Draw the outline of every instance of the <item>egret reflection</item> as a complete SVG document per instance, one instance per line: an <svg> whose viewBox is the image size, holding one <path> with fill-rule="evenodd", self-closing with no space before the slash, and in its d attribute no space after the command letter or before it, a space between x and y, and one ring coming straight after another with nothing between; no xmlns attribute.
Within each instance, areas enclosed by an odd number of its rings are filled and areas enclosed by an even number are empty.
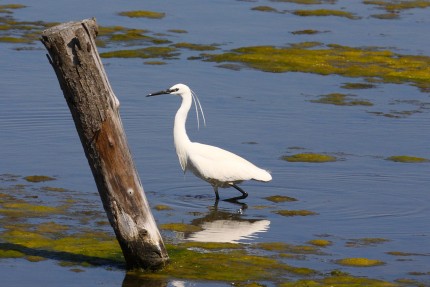
<svg viewBox="0 0 430 287"><path fill-rule="evenodd" d="M218 210L216 204L207 215L201 218L194 219L191 223L192 225L199 226L202 230L184 235L186 240L201 242L212 242L233 243L237 243L241 241L256 238L258 233L266 232L269 229L270 221L266 219L247 219L243 218L242 212L233 213L221 210ZM247 208L246 204L243 204L240 210L243 211Z"/></svg>
<svg viewBox="0 0 430 287"><path fill-rule="evenodd" d="M257 233L265 232L269 229L270 221L268 220L216 220L211 222L206 222L200 226L204 229L203 230L191 234L187 239L189 240L201 242L222 242L237 243L242 240L251 239L256 237Z"/></svg>

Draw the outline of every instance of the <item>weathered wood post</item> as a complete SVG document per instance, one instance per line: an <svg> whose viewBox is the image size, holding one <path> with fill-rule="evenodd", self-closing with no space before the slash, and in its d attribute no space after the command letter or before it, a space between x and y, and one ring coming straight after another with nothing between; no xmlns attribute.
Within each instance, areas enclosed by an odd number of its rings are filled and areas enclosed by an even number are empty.
<svg viewBox="0 0 430 287"><path fill-rule="evenodd" d="M88 19L78 22L69 22L48 29L43 32L41 40L49 52L48 58L55 71L65 98L69 107L82 144L96 183L103 205L123 252L128 269L142 269L155 268L168 262L168 255L152 214L131 156L119 114L119 102L113 92L106 75L95 45L95 38L97 34L97 25L95 19Z"/></svg>

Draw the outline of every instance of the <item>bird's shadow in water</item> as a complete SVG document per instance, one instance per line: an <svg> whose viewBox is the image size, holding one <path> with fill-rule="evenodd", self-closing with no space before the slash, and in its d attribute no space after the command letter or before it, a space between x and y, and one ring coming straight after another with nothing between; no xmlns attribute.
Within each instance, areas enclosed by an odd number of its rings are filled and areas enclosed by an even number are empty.
<svg viewBox="0 0 430 287"><path fill-rule="evenodd" d="M248 207L245 203L234 200L229 202L241 206L236 212L232 212L227 209L218 207L220 201L216 201L214 205L208 207L209 211L202 217L193 219L190 224L192 225L201 227L201 231L185 234L184 238L187 240L203 242L223 242L238 243L242 240L248 239L252 237L257 233L267 231L271 222L266 219L260 219L244 218L243 214Z"/></svg>

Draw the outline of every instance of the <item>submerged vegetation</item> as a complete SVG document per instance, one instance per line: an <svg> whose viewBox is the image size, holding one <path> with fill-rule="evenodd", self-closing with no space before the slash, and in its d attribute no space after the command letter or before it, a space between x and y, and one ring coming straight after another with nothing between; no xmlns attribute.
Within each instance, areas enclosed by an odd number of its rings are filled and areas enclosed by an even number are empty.
<svg viewBox="0 0 430 287"><path fill-rule="evenodd" d="M371 279L363 277L355 277L348 274L342 273L338 275L334 271L333 274L327 277L320 279L303 279L293 282L286 282L279 285L281 287L300 287L304 286L321 287L336 287L334 286L342 287L346 286L355 287L361 286L376 287L394 287L399 285L375 279Z"/></svg>
<svg viewBox="0 0 430 287"><path fill-rule="evenodd" d="M142 18L157 19L161 19L165 17L165 13L156 12L152 11L142 10L138 10L134 11L129 11L117 13L121 16L124 16L132 18Z"/></svg>
<svg viewBox="0 0 430 287"><path fill-rule="evenodd" d="M358 17L352 13L350 12L340 10L320 9L317 9L313 10L297 10L292 13L298 16L329 16L344 17L350 19L358 19Z"/></svg>
<svg viewBox="0 0 430 287"><path fill-rule="evenodd" d="M171 59L176 57L180 54L177 53L175 48L167 47L148 47L146 48L137 49L131 50L118 50L110 52L101 53L100 56L103 58L144 58L142 59L154 58Z"/></svg>
<svg viewBox="0 0 430 287"><path fill-rule="evenodd" d="M370 102L366 100L353 99L354 95L349 95L338 93L330 93L332 94L323 95L317 100L312 100L310 101L314 103L329 104L341 106L371 106L374 105Z"/></svg>
<svg viewBox="0 0 430 287"><path fill-rule="evenodd" d="M317 215L317 213L312 211L306 210L279 210L274 212L280 215L288 217L299 216L304 216Z"/></svg>
<svg viewBox="0 0 430 287"><path fill-rule="evenodd" d="M421 163L430 162L430 160L425 158L417 157L413 156L402 155L398 156L392 156L387 158L387 160L396 162L409 163Z"/></svg>
<svg viewBox="0 0 430 287"><path fill-rule="evenodd" d="M301 162L316 163L333 162L337 160L336 157L330 155L313 153L298 153L300 154L296 154L289 156L283 156L282 159L289 162Z"/></svg>
<svg viewBox="0 0 430 287"><path fill-rule="evenodd" d="M388 12L394 13L402 10L418 8L425 8L430 7L430 1L428 0L399 0L395 1L383 0L364 0L363 3L365 4L372 5L376 5L383 9L384 9Z"/></svg>
<svg viewBox="0 0 430 287"><path fill-rule="evenodd" d="M346 89L369 89L377 87L374 85L376 84L368 83L344 83L341 87L341 88Z"/></svg>
<svg viewBox="0 0 430 287"><path fill-rule="evenodd" d="M307 29L303 30L299 30L291 32L294 35L312 35L322 33L324 33L324 31L315 30L311 29Z"/></svg>
<svg viewBox="0 0 430 287"><path fill-rule="evenodd" d="M275 196L271 196L264 198L267 200L276 203L286 202L290 202L297 201L297 199L291 197L279 195L273 195Z"/></svg>
<svg viewBox="0 0 430 287"><path fill-rule="evenodd" d="M25 180L29 182L42 182L55 180L55 178L47 176L41 175L34 175L32 176L28 176L24 177Z"/></svg>
<svg viewBox="0 0 430 287"><path fill-rule="evenodd" d="M377 266L385 264L383 261L374 259L362 258L343 258L345 259L336 260L337 264L348 266L359 267L368 267Z"/></svg>
<svg viewBox="0 0 430 287"><path fill-rule="evenodd" d="M417 280L399 279L398 284L364 277L356 277L340 270L384 265L382 260L357 257L338 259L346 254L324 254L337 244L345 247L366 248L385 243L389 239L379 238L341 239L334 237L327 239L304 239L304 243L266 242L253 244L209 243L186 241L181 238L166 238L171 264L159 272L128 272L130 276L136 278L207 280L214 280L237 286L304 286L426 286ZM0 186L0 260L13 258L33 262L51 259L73 272L84 272L93 266L123 269L124 265L121 251L100 204L80 198L78 192L54 186L42 186L53 182L56 178L40 175L24 177L11 175L0 175L0 183L10 182L11 186ZM270 45L239 48L214 54L204 54L189 58L221 63L221 66L236 70L246 67L270 73L301 72L359 78L369 83L346 83L340 87L346 89L369 89L375 87L375 82L411 84L426 92L430 92L430 56L405 55L382 48L351 47L315 42L304 42L280 47ZM190 43L175 39L188 32L182 29L171 29L159 34L150 31L119 26L99 27L97 44L102 50L101 56L105 58L123 58L156 59L143 62L148 65L162 65L180 57L182 53L195 53L219 50L222 45ZM57 23L18 21L12 17L13 11L26 6L18 4L0 5L0 41L12 47L20 45L35 46L41 31ZM281 195L264 197L268 206L259 206L272 212L277 219L287 222L295 220L313 220L318 217L316 212L299 209L285 209L284 205L294 205L297 199ZM388 13L374 16L382 19L397 18L400 10L430 7L430 1L368 1L363 3L380 7ZM324 9L285 11L280 11L269 6L259 6L252 9L257 11L281 13L292 13L299 16L332 16L348 18L338 20L359 19L357 15L344 11ZM342 106L372 106L372 102L348 94L330 93L310 102ZM301 153L281 157L284 161L317 163L337 161L335 156L313 153ZM201 231L201 226L184 222L160 223L163 233L191 233ZM121 17L162 19L166 14L149 11L129 11L120 13ZM393 162L412 163L430 162L425 158L401 155L385 158ZM286 2L306 5L331 4L337 0L272 0L276 2ZM397 263L404 261L401 255L411 261L413 256L424 256L428 255L391 250L388 255L396 256ZM293 265L306 265L306 260L316 259L324 264L323 271ZM326 32L312 29L304 29L290 32L294 35L312 35ZM170 214L174 208L160 204L153 207L160 214ZM425 277L428 273L410 272L406 275ZM387 117L398 117L399 113L380 113ZM319 263L312 262L313 268Z"/></svg>
<svg viewBox="0 0 430 287"><path fill-rule="evenodd" d="M37 262L45 260L53 260L71 272L84 272L94 266L104 267L108 269L125 269L122 253L113 233L107 225L98 223L106 220L100 205L93 206L94 210L88 210L90 202L75 200L77 193L64 189L60 192L46 192L46 187L37 188L38 183L27 182L23 177L12 175L0 175L0 182L12 184L0 187L0 223L2 227L0 234L0 260L9 259L26 260L30 262ZM295 266L291 261L302 262L309 256L328 256L323 249L335 243L331 240L315 238L303 244L294 244L283 242L265 242L249 244L183 241L166 244L171 261L164 269L156 272L147 272L129 271L126 277L133 281L146 280L169 280L173 278L187 280L233 282L235 286L262 286L263 282L269 282L278 286L300 286L304 284L314 286L324 286L354 283L369 286L399 286L389 282L353 276L334 268L328 275L307 267ZM384 264L381 260L351 257L336 260L335 263L341 266L364 267L378 266ZM183 223L168 223L160 225L163 229L186 233L200 231L200 226ZM316 213L302 210L281 210L275 212L299 215L311 215ZM291 201L289 197L276 195L267 199L280 204ZM387 254L398 256L421 256L417 254L396 251ZM360 242L384 243L383 239L359 239ZM155 210L169 210L167 206L157 205ZM44 198L38 198L42 191ZM43 201L49 202L49 205L43 205Z"/></svg>
<svg viewBox="0 0 430 287"><path fill-rule="evenodd" d="M351 239L346 242L346 246L349 247L360 247L371 246L375 246L379 244L385 243L391 241L385 238L359 238L357 239Z"/></svg>
<svg viewBox="0 0 430 287"><path fill-rule="evenodd" d="M320 43L318 48L316 47L317 43L310 45L303 45L307 43L302 43L302 45L294 45L288 47L260 46L238 48L222 54L209 54L205 55L207 61L211 61L219 63L228 62L233 62L240 63L249 67L267 72L279 73L286 72L306 72L324 75L335 74L350 77L361 77L367 80L373 78L380 79L389 83L411 83L423 90L430 91L430 79L428 76L430 72L430 57L424 56L417 56L397 54L387 50L356 48L337 45L326 45L325 47Z"/></svg>
<svg viewBox="0 0 430 287"><path fill-rule="evenodd" d="M349 77L359 77L371 82L377 80L389 83L409 83L418 87L423 91L430 92L430 57L425 56L403 55L385 49L341 46L334 44L325 45L317 42L304 42L283 47L265 46L243 47L217 54L204 54L188 58L222 63L219 67L228 67L235 70L239 68L238 64L262 71L275 73L292 72L303 72L324 75L334 74ZM209 45L183 42L174 43L169 38L169 33L180 34L188 32L182 29L169 29L166 34L153 33L146 30L115 26L105 27L100 25L97 46L110 49L100 54L104 58L136 58L169 60L178 58L184 49L194 51L209 51L219 49L219 45L213 44ZM39 21L31 22L20 22L10 16L1 18L1 14L13 14L14 9L26 8L24 5L0 5L0 41L25 44L32 44L38 40L41 31L56 24ZM424 8L430 5L429 1L399 1L395 3L391 1L364 1L365 4L370 4L382 7L388 11L395 11L413 8ZM353 18L357 17L344 11L318 9L314 10L296 10L295 14L306 15L333 15ZM129 17L163 17L164 13L145 11L121 11L121 15ZM371 88L372 82L353 85L344 85L345 89ZM369 101L352 101L346 101L346 105L372 105ZM294 34L311 34L320 33L316 30L309 29L292 32ZM318 3L331 3L328 1L296 1L301 4ZM159 65L167 63L159 60L144 62L153 65ZM114 49L118 46L125 47L138 46L138 49ZM328 102L335 104L339 98L329 97ZM260 6L257 10L274 10L269 7Z"/></svg>
<svg viewBox="0 0 430 287"><path fill-rule="evenodd" d="M309 244L314 245L320 247L326 247L332 245L332 242L328 240L324 239L313 239L308 242Z"/></svg>

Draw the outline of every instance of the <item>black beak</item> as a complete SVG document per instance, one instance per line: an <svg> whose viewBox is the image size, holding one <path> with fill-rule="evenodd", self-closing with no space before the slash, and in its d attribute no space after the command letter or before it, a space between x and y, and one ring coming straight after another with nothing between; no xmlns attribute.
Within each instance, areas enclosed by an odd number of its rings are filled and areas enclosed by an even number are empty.
<svg viewBox="0 0 430 287"><path fill-rule="evenodd" d="M159 95L166 94L170 94L172 91L169 89L161 91L160 91L148 94L146 97L156 96Z"/></svg>

